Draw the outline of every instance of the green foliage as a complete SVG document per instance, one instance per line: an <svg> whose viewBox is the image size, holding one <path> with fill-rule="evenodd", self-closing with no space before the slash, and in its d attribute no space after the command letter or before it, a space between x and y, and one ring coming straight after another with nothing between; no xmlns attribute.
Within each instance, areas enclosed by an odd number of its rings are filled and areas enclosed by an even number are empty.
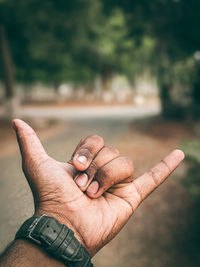
<svg viewBox="0 0 200 267"><path fill-rule="evenodd" d="M158 0L150 1L146 0L136 1L129 0L125 1L105 0L104 5L105 10L112 11L113 7L120 7L125 12L127 20L127 25L131 34L139 39L145 35L153 36L157 41L157 49L162 49L170 56L171 60L176 60L179 56L179 60L183 55L190 56L197 50L199 50L200 44L200 33L199 29L200 21L199 12L200 6L200 2L195 0L190 1L186 0L174 1L176 0Z"/></svg>
<svg viewBox="0 0 200 267"><path fill-rule="evenodd" d="M178 1L174 0L160 0L150 1L146 0L136 1L128 0L126 1L104 0L104 7L109 15L112 11L113 6L120 7L125 13L127 27L130 34L140 46L144 36L154 40L155 44L155 50L152 57L153 61L152 68L152 72L157 78L160 88L160 92L163 109L163 114L170 117L178 115L177 117L184 117L189 111L190 115L198 117L200 114L199 108L200 100L200 70L199 63L194 63L194 54L200 50L200 15L199 17L200 2L195 0L182 0ZM183 94L180 90L180 102L174 101L170 96L173 87L178 86L183 86ZM190 90L191 105L186 107L182 105L181 100L185 92L186 85Z"/></svg>
<svg viewBox="0 0 200 267"><path fill-rule="evenodd" d="M173 78L174 82L181 84L179 85L187 86L191 86L195 78L195 61L193 57L190 57L185 59L177 61L173 66Z"/></svg>
<svg viewBox="0 0 200 267"><path fill-rule="evenodd" d="M140 47L131 35L127 26L127 20L123 11L118 8L114 8L110 13L108 17L103 10L101 4L98 0L75 0L68 2L61 0L42 1L36 0L19 0L17 3L13 0L8 0L0 3L0 25L4 26L16 70L16 79L21 82L31 82L37 80L52 83L56 86L60 83L66 81L76 83L92 83L96 75L100 74L103 78L111 75L115 73L126 75L132 83L135 75L144 71L150 63L154 42L149 38L142 38ZM8 19L12 16L12 20Z"/></svg>
<svg viewBox="0 0 200 267"><path fill-rule="evenodd" d="M4 27L10 47L16 71L17 80L22 81L32 81L39 79L50 82L57 83L66 80L77 80L82 79L83 70L77 71L77 69L81 69L81 58L77 55L85 53L85 49L89 46L94 33L93 28L96 23L96 19L100 10L100 6L97 0L74 0L69 2L61 0L56 1L22 0L16 1L8 0L0 4L0 25ZM86 69L89 62L85 61ZM91 67L90 71L92 74L93 70ZM85 79L90 76L86 75Z"/></svg>
<svg viewBox="0 0 200 267"><path fill-rule="evenodd" d="M200 49L200 18L199 14L200 2L195 0L187 1L159 0L151 1L147 0L135 1L129 0L125 1L109 0L74 0L70 1L58 0L42 1L36 0L0 1L0 26L4 27L16 71L16 80L24 83L38 80L58 86L62 82L66 82L92 84L97 73L104 81L116 73L124 75L133 83L135 77L146 71L151 72L152 76L156 77L159 85L164 109L173 115L179 109L181 115L191 110L199 116L198 108L200 101L200 66L194 59L194 53ZM186 87L190 89L188 95L191 100L187 107L181 103ZM172 93L173 87L183 87L179 97L180 103L176 100ZM0 80L2 71L2 66L0 66Z"/></svg>
<svg viewBox="0 0 200 267"><path fill-rule="evenodd" d="M197 136L195 140L187 140L183 141L182 145L182 149L184 150L186 156L187 170L183 179L182 183L189 194L190 210L189 216L186 218L187 222L188 229L185 229L185 233L187 233L187 237L185 241L183 240L186 238L180 238L180 244L183 244L184 249L188 247L188 243L192 251L191 251L194 255L192 258L196 255L196 259L194 262L194 267L199 260L199 256L200 236L200 226L199 228L200 220L200 125L198 125L195 130L196 130L196 136Z"/></svg>
<svg viewBox="0 0 200 267"><path fill-rule="evenodd" d="M190 195L194 200L199 202L200 200L200 125L197 125L195 131L196 129L196 139L192 140L186 140L182 142L182 146L181 146L185 153L187 162L188 162L188 167L187 176L183 181L183 183L190 194Z"/></svg>

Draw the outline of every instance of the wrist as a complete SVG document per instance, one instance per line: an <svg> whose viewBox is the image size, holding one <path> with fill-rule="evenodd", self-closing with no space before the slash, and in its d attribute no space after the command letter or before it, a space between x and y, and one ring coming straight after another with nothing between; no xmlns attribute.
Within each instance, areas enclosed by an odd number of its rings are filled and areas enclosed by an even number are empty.
<svg viewBox="0 0 200 267"><path fill-rule="evenodd" d="M33 242L38 244L48 253L53 257L59 260L68 266L72 267L78 267L82 266L86 267L90 267L92 266L91 262L91 258L89 252L85 248L77 239L74 235L74 232L68 227L64 224L62 224L54 217L47 216L46 214L43 214L39 216L34 216L25 221L16 234L15 239L27 239Z"/></svg>
<svg viewBox="0 0 200 267"><path fill-rule="evenodd" d="M59 221L60 223L65 225L74 232L74 235L77 239L85 248L89 253L91 257L93 257L95 253L93 253L91 249L87 247L83 238L79 232L69 220L65 214L64 216L64 213L54 211L45 209L37 209L34 214L33 216L39 216L43 214L48 215L46 216L52 217ZM54 210L56 210L55 208Z"/></svg>

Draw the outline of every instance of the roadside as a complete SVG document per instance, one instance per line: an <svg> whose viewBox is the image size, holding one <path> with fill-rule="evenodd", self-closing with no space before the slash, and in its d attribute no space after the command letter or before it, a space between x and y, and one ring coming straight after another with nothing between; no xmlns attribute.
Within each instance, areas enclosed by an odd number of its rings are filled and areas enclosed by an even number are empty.
<svg viewBox="0 0 200 267"><path fill-rule="evenodd" d="M195 262L196 255L191 253L191 248L192 244L187 243L187 235L184 230L188 229L188 218L190 215L190 201L187 190L182 186L181 181L185 175L187 167L183 162L180 167L172 174L166 182L162 185L151 195L142 204L119 235L96 256L95 263L97 267L118 267L122 266L131 267L135 266L138 267L192 267L199 266L199 263ZM150 169L175 148L179 147L180 141L186 138L192 138L194 134L188 124L170 121L163 121L158 117L154 117L132 122L127 133L121 138L118 147L122 154L131 157L134 163L135 169L135 177L137 177Z"/></svg>
<svg viewBox="0 0 200 267"><path fill-rule="evenodd" d="M187 167L184 162L165 183L142 204L128 223L115 239L99 252L93 260L96 267L119 267L123 266L130 267L134 266L139 267L196 267L199 263L194 261L196 256L190 248L191 244L187 242L188 221L190 214L190 201L187 192L181 183L186 171ZM146 171L159 161L173 149L177 147L182 139L195 137L190 124L170 121L164 121L159 118L154 116L143 119L134 120L131 122L122 120L87 120L71 123L43 120L39 121L36 119L31 121L39 136L44 142L45 146L50 154L58 158L66 157L65 147L69 155L80 136L95 132L105 137L108 144L114 145L120 150L121 154L132 158L135 166L135 177ZM17 148L15 137L10 125L8 124L2 125L0 135L0 145L5 149L1 149L0 156L3 169L1 184L3 194L1 195L2 201L8 213L2 215L2 222L7 222L7 225L2 224L1 237L4 244L12 237L12 231L14 232L23 219L22 217L30 216L32 205L32 199L27 185L19 168L19 157L12 155ZM12 221L13 216L18 215L16 222ZM14 204L9 211L6 207ZM11 176L15 171L15 180ZM12 156L7 157L6 153ZM124 126L129 124L128 128Z"/></svg>

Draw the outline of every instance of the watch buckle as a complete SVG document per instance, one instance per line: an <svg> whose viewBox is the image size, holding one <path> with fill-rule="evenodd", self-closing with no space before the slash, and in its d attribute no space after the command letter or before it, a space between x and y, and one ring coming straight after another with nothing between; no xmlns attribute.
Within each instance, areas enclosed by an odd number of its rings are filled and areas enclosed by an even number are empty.
<svg viewBox="0 0 200 267"><path fill-rule="evenodd" d="M34 221L31 225L29 229L30 229L30 231L28 235L28 238L33 241L40 245L41 245L41 242L33 237L31 235L33 231L37 225L39 221L40 221L43 216L47 216L44 214L42 215L38 218L34 220Z"/></svg>
<svg viewBox="0 0 200 267"><path fill-rule="evenodd" d="M41 245L41 242L40 241L36 239L31 236L31 233L29 233L28 238L38 244Z"/></svg>

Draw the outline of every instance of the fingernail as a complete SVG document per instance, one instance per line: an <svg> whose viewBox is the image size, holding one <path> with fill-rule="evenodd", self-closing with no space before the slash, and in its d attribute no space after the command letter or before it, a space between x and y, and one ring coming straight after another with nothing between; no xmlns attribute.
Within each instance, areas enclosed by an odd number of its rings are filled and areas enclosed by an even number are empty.
<svg viewBox="0 0 200 267"><path fill-rule="evenodd" d="M88 193L92 194L96 194L99 188L99 183L97 181L93 181L90 185L87 190Z"/></svg>
<svg viewBox="0 0 200 267"><path fill-rule="evenodd" d="M88 178L87 174L84 173L82 174L81 175L77 177L75 181L78 186L82 187L86 186L87 182L88 182Z"/></svg>
<svg viewBox="0 0 200 267"><path fill-rule="evenodd" d="M83 164L86 164L87 162L87 158L84 156L80 156L77 158L77 162L78 161Z"/></svg>

